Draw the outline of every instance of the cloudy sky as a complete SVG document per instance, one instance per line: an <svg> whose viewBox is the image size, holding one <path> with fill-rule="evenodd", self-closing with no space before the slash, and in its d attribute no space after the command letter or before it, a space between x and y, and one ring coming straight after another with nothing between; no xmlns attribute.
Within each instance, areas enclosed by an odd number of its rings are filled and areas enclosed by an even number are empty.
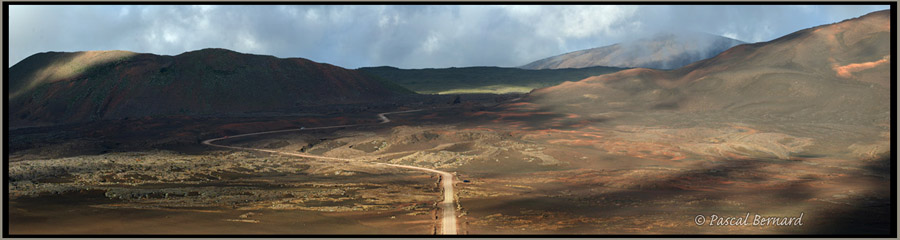
<svg viewBox="0 0 900 240"><path fill-rule="evenodd" d="M215 6L161 5L126 6L42 6L11 5L9 12L9 44L10 66L35 53L50 51L119 50L170 55L205 48L225 48L241 52L286 57L301 57L349 68L390 65L405 68L484 66L519 66L535 60L567 52L607 45L647 36L662 31L688 31L712 33L748 42L768 41L801 29L857 17L876 10L889 9L888 5L764 6L668 6L646 5L541 6L536 5L498 6L475 5L461 6L428 5L424 6L407 5L391 6L366 5L352 6L270 6L266 5L250 6L219 5Z"/></svg>

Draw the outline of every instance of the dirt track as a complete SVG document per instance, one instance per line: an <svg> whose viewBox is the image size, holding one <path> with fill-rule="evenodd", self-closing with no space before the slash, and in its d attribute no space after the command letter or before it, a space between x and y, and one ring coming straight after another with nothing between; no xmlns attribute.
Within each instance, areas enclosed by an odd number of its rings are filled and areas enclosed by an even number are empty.
<svg viewBox="0 0 900 240"><path fill-rule="evenodd" d="M388 166L422 171L436 173L441 176L441 186L444 198L439 205L442 210L441 230L440 233L444 235L453 235L457 234L457 217L455 205L453 178L453 174L438 170L413 166L383 163L372 163L377 165ZM308 128L269 131L250 133L204 140L202 143L210 146L240 150L258 151L292 156L348 162L352 159L337 158L306 154L279 151L263 149L221 145L212 143L219 140L267 134L309 130L326 129L350 127L364 125L362 124L356 124L352 125L343 125ZM377 115L381 121L379 124L388 123L392 121L384 115L420 111L421 109L414 110L380 113Z"/></svg>

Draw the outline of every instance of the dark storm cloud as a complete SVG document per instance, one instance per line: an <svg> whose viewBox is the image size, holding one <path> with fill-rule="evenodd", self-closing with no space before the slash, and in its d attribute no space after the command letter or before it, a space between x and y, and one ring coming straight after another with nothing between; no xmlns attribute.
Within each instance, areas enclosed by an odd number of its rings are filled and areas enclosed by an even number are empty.
<svg viewBox="0 0 900 240"><path fill-rule="evenodd" d="M387 65L409 68L491 65L496 66L516 66L549 56L571 51L602 46L647 36L659 32L686 31L703 32L731 37L748 42L767 41L801 29L843 20L888 7L884 6L458 6L140 6L29 6L15 5L10 7L10 65L38 52L53 51L110 50L116 49L170 55L205 48L226 48L241 52L289 57L301 57L350 68Z"/></svg>

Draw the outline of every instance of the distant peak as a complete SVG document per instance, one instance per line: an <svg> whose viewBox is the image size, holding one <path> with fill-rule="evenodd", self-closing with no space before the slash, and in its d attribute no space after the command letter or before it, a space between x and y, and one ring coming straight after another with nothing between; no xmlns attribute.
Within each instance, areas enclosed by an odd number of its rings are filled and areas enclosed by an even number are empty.
<svg viewBox="0 0 900 240"><path fill-rule="evenodd" d="M729 40L740 42L743 43L745 42L739 40L719 35L706 32L696 31L685 31L679 32L664 31L660 32L657 32L642 38L638 39L633 42L656 41L677 39L684 40L712 40L716 39Z"/></svg>
<svg viewBox="0 0 900 240"><path fill-rule="evenodd" d="M221 48L204 48L198 50L190 51L182 53L183 54L202 53L208 53L206 54L213 53L232 53L243 54L232 50Z"/></svg>
<svg viewBox="0 0 900 240"><path fill-rule="evenodd" d="M219 51L224 52L233 52L237 53L238 52L229 49L219 48L204 48L196 51L206 51L217 52Z"/></svg>

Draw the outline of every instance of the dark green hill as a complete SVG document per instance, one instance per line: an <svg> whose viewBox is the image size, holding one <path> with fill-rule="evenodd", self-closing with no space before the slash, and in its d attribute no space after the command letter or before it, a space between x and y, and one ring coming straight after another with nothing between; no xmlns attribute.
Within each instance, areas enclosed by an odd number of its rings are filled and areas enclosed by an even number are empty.
<svg viewBox="0 0 900 240"><path fill-rule="evenodd" d="M412 93L401 87L366 76L360 72L298 58L283 59L270 56L245 54L223 49L206 49L173 56L163 56L122 51L97 51L66 53L54 52L36 54L11 67L8 93L9 105L8 116L14 124L50 124L96 120L151 116L230 114L295 108L318 105L368 102L387 99L395 95Z"/></svg>
<svg viewBox="0 0 900 240"><path fill-rule="evenodd" d="M474 67L431 69L400 69L392 67L368 67L357 69L366 73L393 82L416 92L424 94L488 93L528 92L533 89L551 86L567 81L574 81L593 76L617 72L625 68L601 67L594 67L575 69L559 69L533 70L514 68L488 67Z"/></svg>

